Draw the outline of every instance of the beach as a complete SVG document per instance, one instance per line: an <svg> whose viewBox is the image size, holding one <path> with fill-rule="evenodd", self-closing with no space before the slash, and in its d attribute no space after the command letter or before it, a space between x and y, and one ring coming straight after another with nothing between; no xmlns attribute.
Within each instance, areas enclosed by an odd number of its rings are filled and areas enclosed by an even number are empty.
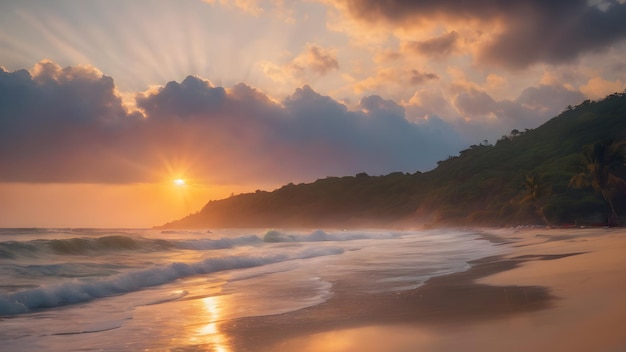
<svg viewBox="0 0 626 352"><path fill-rule="evenodd" d="M626 229L601 228L569 229L511 229L347 230L324 231L230 230L199 231L26 229L2 231L2 280L0 299L0 341L7 350L52 351L81 350L118 351L326 351L626 351L626 299Z"/></svg>
<svg viewBox="0 0 626 352"><path fill-rule="evenodd" d="M508 254L476 260L468 271L433 278L415 290L377 295L355 296L349 288L343 290L337 283L335 295L323 304L280 315L247 318L223 324L220 328L229 338L235 351L503 351L626 351L626 299L626 230L602 228L572 229L534 229L488 230L486 238L512 248Z"/></svg>
<svg viewBox="0 0 626 352"><path fill-rule="evenodd" d="M50 351L87 350L110 351L155 351L188 350L225 352L270 349L288 339L370 323L411 321L416 318L403 312L417 311L410 306L418 302L410 294L429 279L467 271L472 261L505 253L509 249L484 239L482 232L471 229L400 230L396 229L313 230L239 229L185 230L127 229L29 229L0 229L0 343L8 350ZM389 305L397 296L402 300Z"/></svg>

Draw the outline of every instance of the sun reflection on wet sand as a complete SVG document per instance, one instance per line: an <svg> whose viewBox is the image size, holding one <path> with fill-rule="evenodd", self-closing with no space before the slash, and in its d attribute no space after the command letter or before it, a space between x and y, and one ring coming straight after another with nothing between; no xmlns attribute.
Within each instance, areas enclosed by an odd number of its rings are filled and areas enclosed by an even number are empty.
<svg viewBox="0 0 626 352"><path fill-rule="evenodd" d="M270 346L268 350L279 352L295 351L304 352L315 352L319 351L338 352L358 351L365 352L390 351L432 351L437 338L443 338L426 329L415 326L391 325L389 326L369 326L357 328L336 330L304 336L282 341L276 345Z"/></svg>
<svg viewBox="0 0 626 352"><path fill-rule="evenodd" d="M220 332L218 322L223 319L222 316L223 303L220 296L215 296L211 297L207 297L200 300L203 304L202 307L204 310L203 314L204 320L210 322L197 328L196 329L192 338L194 343L200 343L209 345L217 352L231 352L231 349L228 343L228 338Z"/></svg>

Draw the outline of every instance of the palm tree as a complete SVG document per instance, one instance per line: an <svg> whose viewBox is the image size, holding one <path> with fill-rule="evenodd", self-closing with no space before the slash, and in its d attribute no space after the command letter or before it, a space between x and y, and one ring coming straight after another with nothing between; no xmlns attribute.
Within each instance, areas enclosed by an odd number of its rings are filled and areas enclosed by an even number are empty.
<svg viewBox="0 0 626 352"><path fill-rule="evenodd" d="M524 203L531 202L534 206L537 213L549 227L550 226L550 222L545 215L544 211L545 207L545 197L549 196L552 191L551 187L544 182L542 175L532 174L526 174L521 185L528 191L519 203Z"/></svg>
<svg viewBox="0 0 626 352"><path fill-rule="evenodd" d="M607 141L609 142L596 143L591 147L587 146L584 150L583 154L584 158L581 172L573 176L570 180L569 185L578 188L587 187L591 186L595 191L600 193L610 207L611 213L608 219L608 226L616 224L618 217L613 202L615 196L626 184L625 180L616 175L616 170L625 165L626 157L625 149L626 147L626 140L622 140L617 142Z"/></svg>

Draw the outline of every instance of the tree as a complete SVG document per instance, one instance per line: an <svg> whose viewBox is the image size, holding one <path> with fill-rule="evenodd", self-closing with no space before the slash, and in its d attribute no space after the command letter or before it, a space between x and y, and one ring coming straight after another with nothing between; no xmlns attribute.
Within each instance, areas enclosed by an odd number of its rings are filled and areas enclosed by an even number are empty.
<svg viewBox="0 0 626 352"><path fill-rule="evenodd" d="M551 187L544 182L542 175L532 174L526 174L522 183L521 186L525 188L527 192L520 202L521 204L531 202L535 208L536 213L540 216L547 225L550 225L550 222L545 215L544 211L546 203L544 199L552 193Z"/></svg>
<svg viewBox="0 0 626 352"><path fill-rule="evenodd" d="M618 218L613 202L613 198L626 186L626 181L618 176L614 173L620 168L625 166L626 156L625 150L626 146L626 140L622 140L617 142L610 141L604 142L597 142L592 147L587 146L584 150L583 155L584 159L582 164L581 171L570 179L569 185L577 188L592 187L594 191L600 193L604 199L609 205L611 213L608 219L608 225L611 226L617 224Z"/></svg>

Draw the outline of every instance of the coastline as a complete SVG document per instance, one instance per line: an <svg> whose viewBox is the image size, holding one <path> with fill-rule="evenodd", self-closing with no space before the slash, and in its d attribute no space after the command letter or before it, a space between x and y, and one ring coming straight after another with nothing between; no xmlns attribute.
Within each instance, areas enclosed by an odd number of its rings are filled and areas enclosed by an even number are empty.
<svg viewBox="0 0 626 352"><path fill-rule="evenodd" d="M626 284L626 229L536 229L486 230L483 237L493 243L505 243L513 249L504 256L484 258L474 262L469 270L432 278L419 288L404 292L360 295L353 293L348 283L336 282L333 296L323 304L293 312L278 315L246 318L222 323L220 329L236 351L313 351L317 350L336 351L407 351L411 350L442 351L474 350L479 351L589 351L613 351L626 347L626 337L621 328L626 324L626 303L623 299Z"/></svg>

